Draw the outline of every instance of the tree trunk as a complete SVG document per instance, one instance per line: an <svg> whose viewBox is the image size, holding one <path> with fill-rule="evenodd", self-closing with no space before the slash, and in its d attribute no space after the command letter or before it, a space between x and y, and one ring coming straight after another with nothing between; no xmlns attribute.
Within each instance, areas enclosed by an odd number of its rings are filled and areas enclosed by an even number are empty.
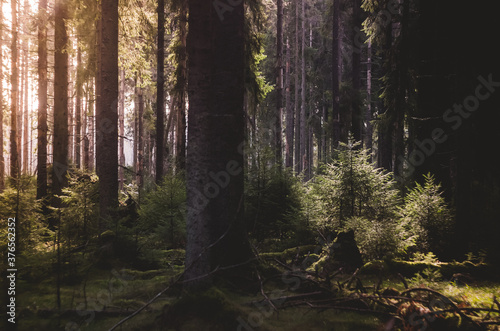
<svg viewBox="0 0 500 331"><path fill-rule="evenodd" d="M81 75L82 69L81 49L77 44L77 56L76 79L76 84L75 82L76 89L75 112L75 129L74 146L74 150L75 164L78 169L81 168L81 129L82 125L81 123L82 101L82 84L83 84Z"/></svg>
<svg viewBox="0 0 500 331"><path fill-rule="evenodd" d="M164 114L165 110L164 103L164 58L165 18L165 4L164 0L158 0L157 9L158 25L157 48L157 83L156 106L156 176L155 180L157 184L161 183L163 177L164 157Z"/></svg>
<svg viewBox="0 0 500 331"><path fill-rule="evenodd" d="M379 106L380 112L383 116L379 118L377 128L378 162L377 160L378 167L386 169L388 171L392 171L393 167L392 157L393 146L392 142L393 134L393 128L392 121L390 117L390 111L383 100L379 100ZM388 54L392 46L392 24L388 24L385 30L385 38L384 53ZM390 69L387 62L384 67L384 75L386 75Z"/></svg>
<svg viewBox="0 0 500 331"><path fill-rule="evenodd" d="M340 26L340 0L333 0L333 10L332 53L332 125L332 155L334 149L338 147L338 144L341 139L340 116L340 81L341 77L340 64L340 45L341 41Z"/></svg>
<svg viewBox="0 0 500 331"><path fill-rule="evenodd" d="M66 176L68 168L68 54L65 49L68 43L68 39L65 22L68 17L66 3L64 0L57 0L55 4L55 51L54 60L55 64L54 71L54 120L53 143L53 166L52 175L53 193L60 196L63 187L67 185L67 180Z"/></svg>
<svg viewBox="0 0 500 331"><path fill-rule="evenodd" d="M185 169L186 165L186 95L187 69L186 37L187 39L187 2L182 0L179 16L179 38L178 61L177 80L175 89L177 93L176 104L176 120L177 124L176 137L176 169L180 171Z"/></svg>
<svg viewBox="0 0 500 331"><path fill-rule="evenodd" d="M17 7L17 0L11 0L12 31L11 52L11 120L10 143L10 176L15 180L19 174L19 160L17 138L17 127L18 79L18 52L17 50L18 38Z"/></svg>
<svg viewBox="0 0 500 331"><path fill-rule="evenodd" d="M144 105L143 96L143 92L142 87L138 87L137 90L138 94L137 95L137 131L136 135L137 139L137 159L136 180L140 191L143 185L144 163L144 142L143 121Z"/></svg>
<svg viewBox="0 0 500 331"><path fill-rule="evenodd" d="M124 148L125 126L125 73L124 69L120 69L120 80L119 101L120 99L119 106L119 166L119 190L123 189L125 179L124 178L124 173L125 159Z"/></svg>
<svg viewBox="0 0 500 331"><path fill-rule="evenodd" d="M291 105L290 94L290 48L288 39L287 37L286 50L286 67L285 76L286 94L285 98L286 102L286 148L286 168L293 168L293 149L294 125L294 116L293 109Z"/></svg>
<svg viewBox="0 0 500 331"><path fill-rule="evenodd" d="M277 54L276 65L276 103L275 134L275 163L281 170L282 164L282 123L283 101L283 56L283 0L277 0L277 46L276 50Z"/></svg>
<svg viewBox="0 0 500 331"><path fill-rule="evenodd" d="M97 173L100 182L99 187L99 207L101 217L105 218L110 216L111 212L117 208L118 204L118 116L117 111L118 89L118 1L110 0L101 0L101 15L99 53L99 88L97 96L96 127L97 125L96 138L96 163Z"/></svg>
<svg viewBox="0 0 500 331"><path fill-rule="evenodd" d="M188 149L186 164L187 174L187 238L185 279L192 288L202 288L211 284L210 272L221 268L229 267L246 262L251 255L243 221L243 173L244 161L242 149L245 141L244 136L244 13L243 2L234 2L231 11L218 8L214 11L212 2L201 0L189 0L189 31L187 45L189 62L188 77L189 108Z"/></svg>
<svg viewBox="0 0 500 331"><path fill-rule="evenodd" d="M4 118L3 114L4 110L3 105L4 107L3 88L3 77L4 79L3 70L3 65L0 68L0 91L2 91L0 94L0 147L1 145L0 152L0 193L2 193L5 188L5 167L4 150L3 145L4 147L4 131L3 122ZM0 22L3 22L3 8L4 7L0 6ZM0 26L0 40L3 40L3 23ZM3 52L0 52L0 63L3 64L3 56Z"/></svg>
<svg viewBox="0 0 500 331"><path fill-rule="evenodd" d="M393 169L395 177L403 179L401 171L402 167L400 160L405 157L404 127L405 125L405 114L407 111L407 103L406 98L409 84L408 79L408 71L409 67L408 63L409 49L408 30L409 8L409 0L404 0L402 5L401 28L399 50L400 61L398 71L398 83L396 100L395 104L396 104L394 123L394 136L393 140L394 144L394 153L393 158L394 162Z"/></svg>
<svg viewBox="0 0 500 331"><path fill-rule="evenodd" d="M134 172L137 178L138 168L138 141L139 137L138 132L139 101L138 97L139 95L138 76L137 72L134 81L134 113L133 132L134 136L133 143L133 166Z"/></svg>
<svg viewBox="0 0 500 331"><path fill-rule="evenodd" d="M27 24L29 9L29 4L27 0L25 0L24 5L23 12L24 12L23 16L26 21L23 25L23 32L25 36L22 47L23 55L23 88L22 92L23 96L23 138L22 143L23 159L23 165L22 169L24 174L30 174L29 163L29 137L30 133L29 126L29 107L28 103L29 97L29 73L29 58L28 54L29 48L28 28Z"/></svg>
<svg viewBox="0 0 500 331"><path fill-rule="evenodd" d="M372 70L371 53L372 51L371 42L368 42L367 51L367 70L366 77L367 81L366 90L367 95L366 100L366 106L364 120L364 147L369 150L371 155L372 143L372 133L373 135L372 125L371 121L372 121L371 95L372 89L371 85L372 75Z"/></svg>
<svg viewBox="0 0 500 331"><path fill-rule="evenodd" d="M87 133L88 139L88 170L93 171L95 167L95 108L95 95L96 87L95 82L91 81L89 90L90 96L89 95L88 112L89 116L88 117L88 128L89 132Z"/></svg>
<svg viewBox="0 0 500 331"><path fill-rule="evenodd" d="M84 108L85 110L83 118L83 169L89 169L90 161L90 139L89 118L88 114L90 113L90 94L89 87L90 83L87 83L87 87L85 97L86 102Z"/></svg>
<svg viewBox="0 0 500 331"><path fill-rule="evenodd" d="M301 139L300 134L301 123L300 110L299 85L299 50L300 46L299 41L299 0L295 0L295 46L294 51L295 55L294 68L294 102L295 124L295 172L299 174L302 170L302 165L300 149L301 144L300 143Z"/></svg>
<svg viewBox="0 0 500 331"><path fill-rule="evenodd" d="M301 28L302 32L301 37L301 98L300 121L300 153L301 171L307 174L308 170L307 157L306 153L307 147L307 132L306 109L306 89L305 52L305 0L301 0Z"/></svg>
<svg viewBox="0 0 500 331"><path fill-rule="evenodd" d="M47 133L48 129L47 124L47 42L47 0L39 0L39 15L38 38L38 99L39 103L38 110L38 129L37 147L38 151L37 156L37 199L41 199L47 195Z"/></svg>
<svg viewBox="0 0 500 331"><path fill-rule="evenodd" d="M353 14L354 30L352 35L353 41L352 64L352 85L353 93L351 103L351 120L352 118L351 127L353 138L357 141L361 141L362 133L362 120L360 104L361 72L361 52L363 44L359 37L362 35L360 0L353 0Z"/></svg>

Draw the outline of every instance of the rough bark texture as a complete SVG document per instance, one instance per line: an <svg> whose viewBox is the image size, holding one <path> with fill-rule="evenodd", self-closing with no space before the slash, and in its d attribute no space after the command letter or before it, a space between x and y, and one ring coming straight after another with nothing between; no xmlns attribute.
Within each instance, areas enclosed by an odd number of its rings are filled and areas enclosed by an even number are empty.
<svg viewBox="0 0 500 331"><path fill-rule="evenodd" d="M54 72L54 121L53 144L52 190L54 194L58 195L62 193L62 188L67 185L67 180L66 176L68 168L68 54L66 50L68 39L65 23L67 16L67 8L64 0L58 0L55 4L55 52L54 59L55 63Z"/></svg>
<svg viewBox="0 0 500 331"><path fill-rule="evenodd" d="M96 125L96 167L100 182L99 189L99 205L101 217L107 217L117 207L118 201L118 114L117 110L118 98L118 1L108 0L102 0L101 5L101 12L99 54L99 79L97 98Z"/></svg>
<svg viewBox="0 0 500 331"><path fill-rule="evenodd" d="M189 128L186 166L187 174L187 238L185 279L192 288L199 288L210 284L210 277L205 276L217 268L226 267L245 262L251 254L245 232L243 220L243 171L244 115L243 107L244 85L244 18L243 1L234 3L232 10L225 10L214 3L203 0L189 0L189 30L187 45L189 62L188 79L189 107L188 118Z"/></svg>
<svg viewBox="0 0 500 331"><path fill-rule="evenodd" d="M47 195L47 118L47 26L46 22L47 18L47 0L39 0L39 11L38 42L38 98L39 102L38 109L38 138L37 169L37 199L41 199Z"/></svg>
<svg viewBox="0 0 500 331"><path fill-rule="evenodd" d="M353 136L356 141L360 141L362 136L362 128L360 100L361 76L361 52L363 44L363 40L360 39L362 26L361 25L361 15L360 0L353 0L353 21L354 25L353 38L352 69L352 80L353 96L351 102L351 116L352 120L351 124L351 128Z"/></svg>
<svg viewBox="0 0 500 331"><path fill-rule="evenodd" d="M164 12L165 8L165 4L164 0L158 0L157 9L158 25L157 48L157 83L156 106L156 176L155 180L157 184L161 183L163 175L164 149L164 114L165 110L164 103L164 56L165 50L164 46L165 30L165 16Z"/></svg>

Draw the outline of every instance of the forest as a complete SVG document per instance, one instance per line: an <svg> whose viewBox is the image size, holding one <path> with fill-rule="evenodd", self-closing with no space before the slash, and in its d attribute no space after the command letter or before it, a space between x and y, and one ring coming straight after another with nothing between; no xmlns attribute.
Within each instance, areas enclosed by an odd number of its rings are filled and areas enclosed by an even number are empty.
<svg viewBox="0 0 500 331"><path fill-rule="evenodd" d="M0 0L0 273L1 330L500 330L500 167L496 164L500 135L500 82L497 11L493 1L440 0Z"/></svg>

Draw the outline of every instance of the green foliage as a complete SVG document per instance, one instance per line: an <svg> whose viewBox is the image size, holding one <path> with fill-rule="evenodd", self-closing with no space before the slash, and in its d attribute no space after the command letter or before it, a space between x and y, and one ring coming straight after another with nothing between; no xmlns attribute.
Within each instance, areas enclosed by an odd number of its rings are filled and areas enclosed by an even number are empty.
<svg viewBox="0 0 500 331"><path fill-rule="evenodd" d="M29 176L21 176L19 179L10 179L11 185L8 185L0 195L0 235L4 238L7 238L7 223L9 218L16 218L16 255L35 250L42 243L44 238L51 236L51 232L46 229L41 211L41 201L36 200L36 178ZM6 246L7 242L2 239L2 243L0 247L4 253L7 251Z"/></svg>
<svg viewBox="0 0 500 331"><path fill-rule="evenodd" d="M98 235L98 180L97 176L78 169L73 169L68 176L68 187L63 189L63 195L61 198L63 205L61 209L61 222L62 230L68 241L77 243L81 241L85 241L94 236Z"/></svg>
<svg viewBox="0 0 500 331"><path fill-rule="evenodd" d="M343 149L338 151L338 158L332 163L325 166L323 175L319 176L313 184L311 193L320 203L321 209L318 221L320 226L337 228L346 226L347 220L354 217L380 221L395 217L399 197L394 182L389 174L384 173L382 169L377 169L368 161L369 157L367 150L359 149L359 142L357 143L341 144Z"/></svg>
<svg viewBox="0 0 500 331"><path fill-rule="evenodd" d="M143 239L149 247L164 248L177 248L182 247L185 241L186 230L185 227L185 204L186 200L185 179L180 175L167 174L164 178L162 183L154 190L147 194L139 210L139 233L145 237Z"/></svg>
<svg viewBox="0 0 500 331"><path fill-rule="evenodd" d="M252 237L261 242L267 239L270 241L276 241L277 246L271 248L274 250L280 250L288 247L306 243L311 237L307 224L307 215L304 208L304 191L299 178L293 176L287 171L273 168L268 170L266 167L259 168L258 173L256 177L249 179L248 188L246 198L246 214L247 226Z"/></svg>
<svg viewBox="0 0 500 331"><path fill-rule="evenodd" d="M417 262L421 262L431 264L435 264L439 262L436 255L432 252L424 253L416 252L418 253L415 253L412 259L412 261Z"/></svg>
<svg viewBox="0 0 500 331"><path fill-rule="evenodd" d="M402 240L404 236L397 220L397 206L400 199L390 174L385 173L380 169L376 169L369 161L369 155L367 150L359 149L359 143L352 142L348 144L341 144L342 149L338 151L338 158L332 163L325 166L323 175L318 176L310 188L310 200L317 202L314 211L316 225L323 231L354 230L356 240L362 253L368 258L381 258L395 253L405 248L406 243Z"/></svg>
<svg viewBox="0 0 500 331"><path fill-rule="evenodd" d="M402 223L411 237L413 237L416 244L416 249L422 251L430 250L436 252L442 252L446 244L446 239L450 237L452 225L452 214L441 194L441 186L435 183L435 179L430 173L424 176L425 181L423 185L416 183L415 187L409 191L405 198L405 203L399 212Z"/></svg>

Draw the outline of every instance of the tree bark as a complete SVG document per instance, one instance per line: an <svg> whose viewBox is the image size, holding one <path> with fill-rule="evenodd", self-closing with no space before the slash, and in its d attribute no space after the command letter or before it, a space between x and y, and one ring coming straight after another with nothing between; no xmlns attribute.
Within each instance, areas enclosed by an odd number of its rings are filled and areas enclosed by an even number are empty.
<svg viewBox="0 0 500 331"><path fill-rule="evenodd" d="M286 168L293 168L293 156L294 144L293 140L294 134L294 116L293 109L291 105L290 94L290 48L288 39L287 37L286 50L286 60L285 83L286 88L285 95L286 104L285 102L286 112L286 153L285 157L286 161Z"/></svg>
<svg viewBox="0 0 500 331"><path fill-rule="evenodd" d="M165 100L164 95L164 58L165 18L165 4L164 0L158 0L157 9L158 26L157 47L157 83L156 106L156 175L155 180L157 184L161 183L163 177L164 157L164 114L165 110L164 103Z"/></svg>
<svg viewBox="0 0 500 331"><path fill-rule="evenodd" d="M340 28L340 0L333 0L333 15L332 46L332 118L332 155L334 149L338 147L338 144L341 139L340 116L340 80L341 78L340 73L340 45L341 41Z"/></svg>
<svg viewBox="0 0 500 331"><path fill-rule="evenodd" d="M120 99L119 106L119 165L120 165L118 174L119 178L119 190L122 190L124 185L124 175L125 157L124 148L125 126L125 117L124 119L125 113L125 73L124 69L120 69L120 80L119 101Z"/></svg>
<svg viewBox="0 0 500 331"><path fill-rule="evenodd" d="M144 161L144 142L143 121L144 107L143 92L142 87L137 87L137 120L137 130L136 134L137 142L137 158L136 181L139 189L143 187Z"/></svg>
<svg viewBox="0 0 500 331"><path fill-rule="evenodd" d="M67 180L66 176L68 168L68 54L66 50L68 39L65 23L65 19L67 19L67 9L65 0L57 0L55 4L55 51L54 60L55 64L54 71L54 117L53 150L52 190L55 195L61 195L63 187L67 185Z"/></svg>
<svg viewBox="0 0 500 331"><path fill-rule="evenodd" d="M372 76L372 59L371 61L372 56L371 52L372 52L371 42L368 42L367 51L367 65L366 63L367 68L366 77L367 81L366 90L367 95L366 100L366 106L364 119L363 124L364 122L364 147L369 150L371 155L372 143L372 136L373 132L372 127L372 115L371 98L372 88L371 84Z"/></svg>
<svg viewBox="0 0 500 331"><path fill-rule="evenodd" d="M81 129L82 125L81 121L82 105L82 84L83 84L81 75L82 69L81 49L77 44L77 56L76 79L75 85L76 87L75 114L75 129L74 146L74 150L75 164L78 169L81 168Z"/></svg>
<svg viewBox="0 0 500 331"><path fill-rule="evenodd" d="M276 65L276 103L275 134L275 163L281 170L282 164L282 123L283 101L283 0L277 0L277 46L276 50L277 54Z"/></svg>
<svg viewBox="0 0 500 331"><path fill-rule="evenodd" d="M18 53L17 49L18 41L18 35L17 28L18 30L17 15L17 0L11 0L12 31L11 50L11 116L10 147L10 176L15 180L19 174L19 160L17 138L17 127L18 79Z"/></svg>
<svg viewBox="0 0 500 331"><path fill-rule="evenodd" d="M47 133L48 129L47 124L47 0L39 0L39 15L38 38L38 99L39 103L38 108L38 129L37 147L38 151L37 156L37 199L41 199L47 195Z"/></svg>
<svg viewBox="0 0 500 331"><path fill-rule="evenodd" d="M301 171L307 174L308 170L308 165L306 152L308 143L307 140L307 135L306 106L306 90L305 51L305 0L301 0L301 28L302 32L301 37L301 97L300 120L300 153Z"/></svg>
<svg viewBox="0 0 500 331"><path fill-rule="evenodd" d="M29 137L30 133L29 126L29 107L28 103L29 97L29 73L29 58L28 54L29 48L29 38L24 37L22 48L23 54L23 88L22 93L23 97L23 138L22 143L23 161L23 165L22 169L24 174L30 174L29 163ZM23 16L26 21L23 25L23 32L25 36L28 36L28 31L27 22L29 10L29 4L27 0L24 1Z"/></svg>
<svg viewBox="0 0 500 331"><path fill-rule="evenodd" d="M215 7L215 3L203 0L189 0L189 28L187 47L189 61L188 76L189 109L188 116L188 144L186 164L187 176L187 238L185 279L191 288L198 289L209 285L211 281L210 273L218 268L229 267L246 262L251 255L243 221L243 172L244 160L243 156L244 136L244 13L243 2L235 2L230 11Z"/></svg>
<svg viewBox="0 0 500 331"><path fill-rule="evenodd" d="M393 140L394 144L394 153L393 158L394 162L393 169L395 177L403 179L401 171L400 171L402 167L400 163L401 158L404 158L405 154L404 129L405 123L405 114L407 111L407 103L406 98L409 84L408 79L408 72L409 66L408 62L409 50L408 30L409 10L409 0L404 0L402 4L401 27L399 50L399 54L398 83L396 101L396 105L394 121L394 136Z"/></svg>
<svg viewBox="0 0 500 331"><path fill-rule="evenodd" d="M118 1L110 0L101 0L101 7L100 35L99 52L99 88L97 96L96 127L96 163L97 173L100 182L99 187L99 205L100 215L103 219L111 215L112 211L116 209L118 205L118 115L117 111L118 91Z"/></svg>
<svg viewBox="0 0 500 331"><path fill-rule="evenodd" d="M2 193L5 188L5 167L4 150L3 145L4 147L4 129L3 125L4 115L3 116L4 109L3 86L3 77L4 79L3 70L3 65L0 68L0 91L2 91L0 94L0 147L1 145L0 152L0 193ZM3 22L3 8L4 7L0 6L0 22ZM3 40L3 23L0 27L0 40ZM0 63L3 64L3 56L3 52L0 52Z"/></svg>
<svg viewBox="0 0 500 331"><path fill-rule="evenodd" d="M179 37L178 62L176 87L175 87L177 96L176 101L176 140L176 170L181 171L185 169L186 165L186 93L187 71L187 58L186 49L187 27L187 2L182 0L179 16Z"/></svg>
<svg viewBox="0 0 500 331"><path fill-rule="evenodd" d="M299 85L299 50L300 46L299 41L299 0L295 0L295 44L294 53L295 57L294 62L294 102L295 124L295 172L299 174L302 170L302 165L300 149L301 144L300 143L301 139L300 134L301 123L300 110Z"/></svg>
<svg viewBox="0 0 500 331"><path fill-rule="evenodd" d="M352 66L351 68L352 72L352 85L353 93L351 103L351 129L355 141L361 141L362 133L362 120L360 104L361 74L361 52L363 43L359 38L362 33L360 0L353 0L353 15L354 29L352 37L353 39Z"/></svg>

